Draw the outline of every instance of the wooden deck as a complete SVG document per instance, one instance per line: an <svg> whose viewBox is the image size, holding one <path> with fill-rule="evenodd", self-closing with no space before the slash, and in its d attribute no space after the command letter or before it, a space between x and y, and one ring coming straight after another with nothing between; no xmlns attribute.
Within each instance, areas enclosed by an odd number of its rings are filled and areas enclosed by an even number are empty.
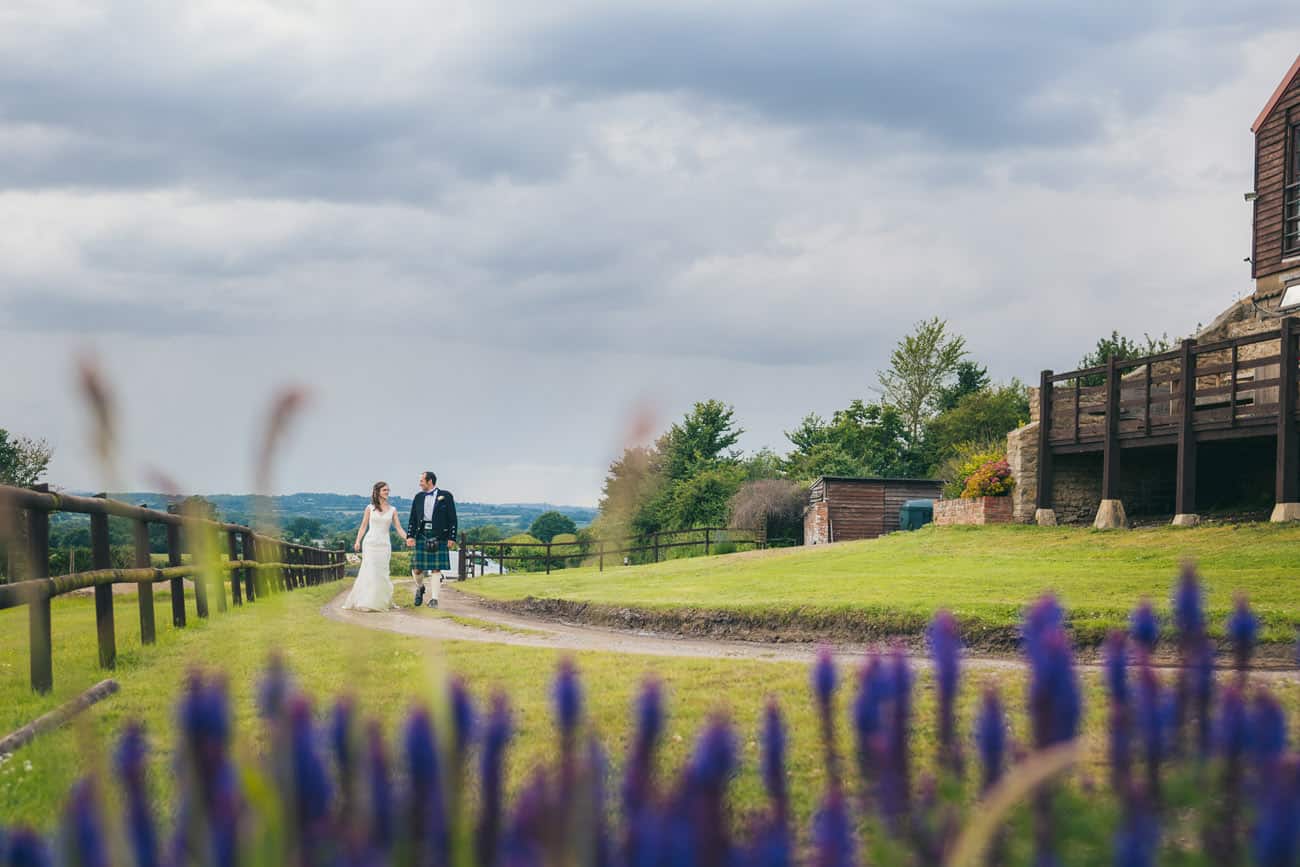
<svg viewBox="0 0 1300 867"><path fill-rule="evenodd" d="M1103 499L1118 499L1121 450L1170 444L1178 447L1178 513L1194 513L1196 444L1205 442L1264 436L1277 437L1277 502L1296 502L1298 487L1296 455L1297 400L1300 378L1297 374L1297 319L1281 319L1279 330L1203 344L1188 340L1174 351L1059 374L1043 370L1040 380L1039 424L1038 508L1051 508L1052 455L1093 452L1103 452Z"/></svg>

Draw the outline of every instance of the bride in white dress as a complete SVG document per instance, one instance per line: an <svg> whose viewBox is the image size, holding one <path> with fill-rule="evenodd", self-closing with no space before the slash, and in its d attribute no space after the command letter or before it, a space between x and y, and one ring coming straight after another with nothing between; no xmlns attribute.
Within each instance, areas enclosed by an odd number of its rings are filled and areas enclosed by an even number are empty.
<svg viewBox="0 0 1300 867"><path fill-rule="evenodd" d="M364 611L385 611L393 608L393 586L390 576L391 545L390 530L395 528L404 543L407 535L403 529L395 508L389 504L389 486L381 481L372 486L372 503L366 507L354 548L363 555L358 576L343 606L344 609Z"/></svg>

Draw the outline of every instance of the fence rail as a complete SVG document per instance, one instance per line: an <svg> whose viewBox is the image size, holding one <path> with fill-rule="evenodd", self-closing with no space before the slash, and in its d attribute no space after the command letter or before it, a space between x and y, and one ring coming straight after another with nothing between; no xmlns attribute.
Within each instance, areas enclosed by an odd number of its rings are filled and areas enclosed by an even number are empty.
<svg viewBox="0 0 1300 867"><path fill-rule="evenodd" d="M498 565L499 573L504 573L508 560L520 563L542 563L548 575L554 563L566 563L570 561L596 561L600 571L604 571L606 559L653 553L653 562L659 562L664 553L673 549L702 546L707 557L714 546L722 544L748 545L755 549L766 548L770 544L763 529L704 527L677 531L665 531L644 536L632 536L610 539L581 540L572 542L469 542L462 534L459 577L463 579L473 577L476 566L480 576L485 573L487 560L494 560ZM697 538L682 540L678 537L689 535Z"/></svg>
<svg viewBox="0 0 1300 867"><path fill-rule="evenodd" d="M209 617L209 592L215 592L218 611L227 611L226 582L228 576L231 603L236 607L273 593L343 578L345 563L343 552L295 544L261 534L250 527L126 504L103 497L83 497L52 493L44 485L31 489L0 486L0 529L6 529L7 545L18 547L20 556L11 558L24 574L0 587L0 610L27 605L29 616L30 677L32 689L45 693L53 687L51 599L76 591L94 588L99 664L107 670L116 667L116 645L113 585L136 584L142 645L156 642L153 584L170 583L173 627L186 627L185 579L190 578L197 617ZM91 570L53 577L49 573L49 515L56 512L85 514L91 517ZM108 520L111 516L133 521L134 568L112 568ZM155 524L166 527L168 567L153 567L148 528ZM206 552L205 562L183 563L186 548L192 556Z"/></svg>

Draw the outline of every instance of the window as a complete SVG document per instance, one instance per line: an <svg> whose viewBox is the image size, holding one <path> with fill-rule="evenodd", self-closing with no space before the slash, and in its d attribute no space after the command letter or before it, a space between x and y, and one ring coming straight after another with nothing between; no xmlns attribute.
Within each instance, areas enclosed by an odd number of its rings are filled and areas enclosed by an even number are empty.
<svg viewBox="0 0 1300 867"><path fill-rule="evenodd" d="M1289 145L1290 151L1286 169L1286 185L1284 191L1283 238L1283 253L1293 253L1300 252L1300 145L1300 122L1293 122L1290 127Z"/></svg>

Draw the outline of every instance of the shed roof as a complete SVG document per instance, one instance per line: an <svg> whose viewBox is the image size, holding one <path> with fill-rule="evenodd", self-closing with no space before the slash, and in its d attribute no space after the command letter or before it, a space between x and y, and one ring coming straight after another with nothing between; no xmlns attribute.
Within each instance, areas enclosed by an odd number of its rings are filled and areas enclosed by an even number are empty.
<svg viewBox="0 0 1300 867"><path fill-rule="evenodd" d="M1251 132L1256 133L1273 110L1290 83L1300 70L1300 55L1297 55L1296 59L1273 93L1265 106L1251 126Z"/></svg>

